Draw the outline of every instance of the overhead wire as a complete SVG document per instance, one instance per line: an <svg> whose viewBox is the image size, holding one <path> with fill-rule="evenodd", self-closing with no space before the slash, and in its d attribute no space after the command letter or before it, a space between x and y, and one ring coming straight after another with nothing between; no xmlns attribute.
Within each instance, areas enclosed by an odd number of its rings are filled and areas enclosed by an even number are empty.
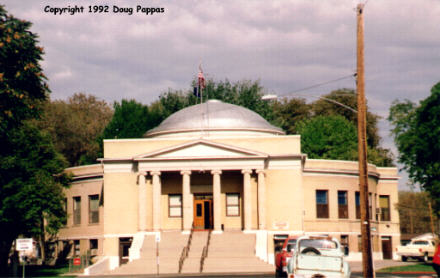
<svg viewBox="0 0 440 278"><path fill-rule="evenodd" d="M308 90L332 83L346 79L353 77L355 78L357 76L357 72L353 74L347 75L342 77L319 83L305 87L304 87L288 93L282 94L279 96L285 96Z"/></svg>
<svg viewBox="0 0 440 278"><path fill-rule="evenodd" d="M343 107L357 114L357 110L349 106L332 99L320 96L311 95L299 94L297 93L299 92L306 91L315 88L342 80L350 78L356 78L357 74L358 73L354 73L354 74L347 75L342 77L323 82L309 86L296 90L295 91L283 94L280 94L280 97L285 97L289 96L294 95L305 97L312 97L325 100L333 103Z"/></svg>

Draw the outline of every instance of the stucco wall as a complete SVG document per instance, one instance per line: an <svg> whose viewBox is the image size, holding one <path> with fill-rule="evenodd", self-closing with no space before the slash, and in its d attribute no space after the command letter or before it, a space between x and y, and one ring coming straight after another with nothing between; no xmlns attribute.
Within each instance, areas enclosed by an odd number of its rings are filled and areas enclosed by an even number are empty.
<svg viewBox="0 0 440 278"><path fill-rule="evenodd" d="M104 234L132 234L138 232L138 192L137 177L136 173L106 173L104 176L104 196L105 200L104 207Z"/></svg>
<svg viewBox="0 0 440 278"><path fill-rule="evenodd" d="M286 170L268 170L266 176L266 221L267 229L271 230L280 231L286 230L291 231L298 231L302 230L303 193L301 172L299 168L298 169Z"/></svg>
<svg viewBox="0 0 440 278"><path fill-rule="evenodd" d="M287 136L276 136L254 137L228 138L221 137L217 138L215 137L209 138L210 141L242 148L252 150L273 155L300 154L300 137L297 135L289 135ZM170 147L175 146L196 140L195 138L179 138L177 139L153 138L147 139L128 139L104 140L104 158L129 158L156 151Z"/></svg>

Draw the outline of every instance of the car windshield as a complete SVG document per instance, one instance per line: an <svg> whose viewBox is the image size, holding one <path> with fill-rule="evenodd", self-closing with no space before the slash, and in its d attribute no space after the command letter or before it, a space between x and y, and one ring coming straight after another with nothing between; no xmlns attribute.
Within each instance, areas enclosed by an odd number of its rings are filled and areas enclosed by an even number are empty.
<svg viewBox="0 0 440 278"><path fill-rule="evenodd" d="M303 248L311 247L319 249L333 249L337 248L337 246L336 242L333 241L328 239L304 239L300 241L299 245L300 249L305 249Z"/></svg>

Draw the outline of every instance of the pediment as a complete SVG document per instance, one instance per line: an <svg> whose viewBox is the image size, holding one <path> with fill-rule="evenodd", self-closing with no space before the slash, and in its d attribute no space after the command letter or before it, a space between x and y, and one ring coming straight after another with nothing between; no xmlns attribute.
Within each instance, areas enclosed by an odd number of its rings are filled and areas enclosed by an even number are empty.
<svg viewBox="0 0 440 278"><path fill-rule="evenodd" d="M162 159L185 158L243 158L247 157L251 158L262 157L267 157L267 154L262 153L233 146L210 141L204 140L196 140L183 144L140 155L135 157L134 160L151 159L157 159L164 158Z"/></svg>

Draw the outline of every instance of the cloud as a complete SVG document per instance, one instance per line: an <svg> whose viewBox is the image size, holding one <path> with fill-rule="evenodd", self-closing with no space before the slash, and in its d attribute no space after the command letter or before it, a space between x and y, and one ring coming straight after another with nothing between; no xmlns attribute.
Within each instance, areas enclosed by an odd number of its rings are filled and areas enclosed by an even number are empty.
<svg viewBox="0 0 440 278"><path fill-rule="evenodd" d="M170 88L187 90L201 60L207 76L218 80L227 78L232 81L246 79L259 79L267 91L283 94L318 83L354 73L356 68L356 1L325 0L263 1L233 0L217 1L149 1L148 6L165 8L165 13L150 15L135 13L131 15L110 13L104 14L85 13L73 15L54 15L44 12L44 7L48 5L53 7L84 6L86 11L89 5L102 5L102 1L66 0L27 1L5 0L6 9L17 17L34 23L32 31L38 34L40 43L45 49L43 66L52 90L52 97L65 99L75 92L81 91L93 94L109 102L118 101L122 98L134 98L145 103L156 100L159 94ZM365 25L366 90L371 110L383 117L387 116L389 106L393 100L406 98L417 101L428 96L432 85L438 82L438 68L440 57L438 50L440 2L436 0L390 0L386 1L369 1L364 9ZM344 80L303 93L313 95L321 95L342 87L355 88L354 80ZM106 2L109 6L130 7L147 4L142 1L111 0ZM387 146L393 146L388 134L389 126L385 120L380 123L380 131Z"/></svg>

